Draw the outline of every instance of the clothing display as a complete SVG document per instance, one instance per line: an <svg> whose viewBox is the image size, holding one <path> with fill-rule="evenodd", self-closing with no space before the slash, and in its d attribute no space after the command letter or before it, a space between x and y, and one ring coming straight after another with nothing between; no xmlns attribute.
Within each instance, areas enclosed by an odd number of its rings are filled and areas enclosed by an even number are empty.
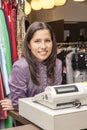
<svg viewBox="0 0 87 130"><path fill-rule="evenodd" d="M8 79L11 71L12 65L11 53L10 42L9 32L8 28L9 30L8 23L8 18L6 17L6 13L4 9L2 7L0 10L0 51L1 57L0 61L1 60L0 62L2 63L1 66L2 64L1 68L3 79L4 88L6 88L5 91L6 89L6 95L4 96L8 97L10 93L9 90L10 89L6 87L8 86L8 83L6 83ZM4 128L8 128L12 127L12 119L9 115L8 118L0 122L0 126L3 128L4 126ZM6 77L7 75L8 77Z"/></svg>
<svg viewBox="0 0 87 130"><path fill-rule="evenodd" d="M85 43L82 45L78 43L61 43L59 44L58 45L57 56L62 62L63 70L62 74L63 78L62 84L70 84L68 83L72 84L70 83L82 82L87 81L87 56L86 43Z"/></svg>
<svg viewBox="0 0 87 130"><path fill-rule="evenodd" d="M87 52L78 51L80 52L76 52L72 55L72 59L71 63L72 61L72 66L73 70L78 70L83 71L87 69Z"/></svg>
<svg viewBox="0 0 87 130"><path fill-rule="evenodd" d="M5 96L9 98L10 92L9 86L8 83L9 76L11 72L12 66L13 63L18 59L17 44L17 38L16 40L17 36L17 7L18 5L17 1L11 0L12 1L3 0L1 1L0 2L0 68L2 73L3 83L6 96L5 94ZM3 128L8 128L12 127L12 119L9 115L8 118L2 121L1 119L0 124L0 129ZM23 23L24 22L21 18L21 22ZM24 30L22 31L25 31L25 29L23 28ZM4 96L3 100L5 98ZM21 31L20 32L21 34Z"/></svg>
<svg viewBox="0 0 87 130"><path fill-rule="evenodd" d="M17 19L17 15L16 17L17 13L16 14L17 10L17 6L16 2L11 2L13 1L10 2L4 1L4 11L8 21L6 22L8 22L8 26L10 35L10 44L11 52L12 64L16 61L18 57L17 56L17 47L16 36L16 32L17 30L16 27L17 29L16 25L17 21L16 23Z"/></svg>
<svg viewBox="0 0 87 130"><path fill-rule="evenodd" d="M1 36L3 43L2 41L5 55L6 65L8 76L10 75L11 70L12 66L11 57L11 52L10 45L9 36L7 28L6 21L4 13L4 10L0 9L0 38Z"/></svg>
<svg viewBox="0 0 87 130"><path fill-rule="evenodd" d="M6 66L6 62L4 52L3 44L0 38L0 68L2 73L3 81L4 86L6 95L9 95L10 93L10 91L8 81L8 76Z"/></svg>
<svg viewBox="0 0 87 130"><path fill-rule="evenodd" d="M85 52L77 51L79 52L71 52L71 53L67 55L66 60L67 74L67 83L77 83L75 82L79 83L77 82L83 82L87 81L87 60L86 56L87 58L87 53Z"/></svg>

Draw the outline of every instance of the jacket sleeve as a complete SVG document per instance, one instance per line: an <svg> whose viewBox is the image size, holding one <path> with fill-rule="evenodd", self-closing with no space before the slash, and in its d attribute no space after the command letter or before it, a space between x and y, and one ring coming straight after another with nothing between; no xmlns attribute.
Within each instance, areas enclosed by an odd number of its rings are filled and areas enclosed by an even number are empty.
<svg viewBox="0 0 87 130"><path fill-rule="evenodd" d="M22 67L18 65L14 65L12 69L12 70L9 81L9 85L11 93L11 97L14 109L18 110L18 99L21 98L25 98L27 95L27 83L25 73L26 70L22 68Z"/></svg>

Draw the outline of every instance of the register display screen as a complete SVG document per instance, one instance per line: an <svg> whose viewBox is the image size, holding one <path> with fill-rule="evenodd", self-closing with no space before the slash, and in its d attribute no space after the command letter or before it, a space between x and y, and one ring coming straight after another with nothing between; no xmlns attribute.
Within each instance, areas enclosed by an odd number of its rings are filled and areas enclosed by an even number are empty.
<svg viewBox="0 0 87 130"><path fill-rule="evenodd" d="M74 85L70 85L72 86L67 86L59 87L55 87L55 90L57 94L66 93L77 92L78 90L78 88Z"/></svg>

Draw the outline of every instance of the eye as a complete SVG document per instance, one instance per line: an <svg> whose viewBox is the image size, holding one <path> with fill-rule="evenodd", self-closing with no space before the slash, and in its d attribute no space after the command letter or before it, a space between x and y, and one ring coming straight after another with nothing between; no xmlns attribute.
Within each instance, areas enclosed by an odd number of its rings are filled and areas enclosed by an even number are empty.
<svg viewBox="0 0 87 130"><path fill-rule="evenodd" d="M38 39L33 42L37 43L40 43L40 40Z"/></svg>
<svg viewBox="0 0 87 130"><path fill-rule="evenodd" d="M47 43L51 42L51 39L46 39L45 42L49 42Z"/></svg>

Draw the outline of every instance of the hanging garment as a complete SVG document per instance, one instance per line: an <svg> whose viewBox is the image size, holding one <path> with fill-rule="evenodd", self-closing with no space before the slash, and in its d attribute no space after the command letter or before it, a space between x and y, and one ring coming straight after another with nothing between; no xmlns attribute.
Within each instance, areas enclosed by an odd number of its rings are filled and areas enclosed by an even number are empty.
<svg viewBox="0 0 87 130"><path fill-rule="evenodd" d="M7 20L9 26L10 32L10 44L11 50L12 64L16 61L18 57L17 54L17 49L16 34L16 27L17 29L16 25L17 17L17 12L16 14L17 10L17 6L16 2L12 3L14 2L9 3L11 2L6 2L6 0L4 2L4 11L5 15L8 19L7 18L8 22Z"/></svg>
<svg viewBox="0 0 87 130"><path fill-rule="evenodd" d="M5 56L6 66L8 77L9 78L11 72L12 64L11 59L11 55L10 42L7 28L6 21L4 13L4 10L0 9L0 35L2 38L3 43L2 41L3 45L3 47ZM12 127L12 119L9 115L8 117L5 121L5 128L9 128Z"/></svg>
<svg viewBox="0 0 87 130"><path fill-rule="evenodd" d="M80 56L79 58L80 54L83 54L83 52L78 52L78 56L76 56L76 60L75 57L75 53L77 55L77 53L75 52L71 52L71 53L67 55L66 60L67 75L67 84L70 83L74 83L83 82L87 81L87 75L86 62L87 62L83 55L82 56L80 60Z"/></svg>
<svg viewBox="0 0 87 130"><path fill-rule="evenodd" d="M8 75L8 78L11 72L12 65L11 58L11 53L10 44L8 32L6 22L4 15L4 13L2 9L0 9L0 37L2 37L2 42L3 40L2 44L3 42L4 53L5 53L6 67Z"/></svg>
<svg viewBox="0 0 87 130"><path fill-rule="evenodd" d="M73 81L76 83L87 81L87 71L85 70L81 71L79 70L75 70L73 74Z"/></svg>
<svg viewBox="0 0 87 130"><path fill-rule="evenodd" d="M6 95L9 95L10 94L10 90L8 82L8 78L6 66L5 58L4 54L4 50L2 46L3 46L3 44L1 40L1 37L0 39L0 65L3 79L3 82L5 90Z"/></svg>
<svg viewBox="0 0 87 130"><path fill-rule="evenodd" d="M72 66L73 70L78 70L83 71L87 69L87 52L76 52L72 55L72 59L71 63L72 61Z"/></svg>
<svg viewBox="0 0 87 130"><path fill-rule="evenodd" d="M22 8L21 7L20 1L18 4L17 17L17 48L18 58L20 58L22 54L23 40L24 42L25 32L25 15Z"/></svg>
<svg viewBox="0 0 87 130"><path fill-rule="evenodd" d="M66 57L71 51L72 50L66 51L68 50L62 50L61 52L57 54L57 58L59 58L62 62L62 84L66 84Z"/></svg>
<svg viewBox="0 0 87 130"><path fill-rule="evenodd" d="M3 100L5 96L5 92L3 82L1 71L0 69L0 100ZM7 112L2 110L1 105L0 108L0 120L6 119L7 117Z"/></svg>

